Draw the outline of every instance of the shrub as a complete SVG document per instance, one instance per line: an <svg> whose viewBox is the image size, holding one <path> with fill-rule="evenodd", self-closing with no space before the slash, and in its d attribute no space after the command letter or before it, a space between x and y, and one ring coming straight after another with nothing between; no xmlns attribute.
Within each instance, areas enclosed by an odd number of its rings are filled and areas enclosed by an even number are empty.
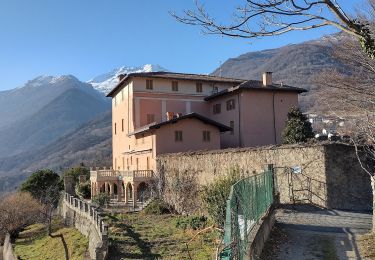
<svg viewBox="0 0 375 260"><path fill-rule="evenodd" d="M57 173L49 169L42 169L33 173L21 186L20 191L24 192L28 192L37 200L44 204L50 204L57 208L58 202L62 188L60 177Z"/></svg>
<svg viewBox="0 0 375 260"><path fill-rule="evenodd" d="M89 182L85 182L76 185L76 194L80 197L84 199L90 199L91 195L91 183Z"/></svg>
<svg viewBox="0 0 375 260"><path fill-rule="evenodd" d="M63 176L70 176L74 178L74 183L78 183L79 181L79 176L83 175L86 176L86 180L89 180L90 176L90 170L82 166L78 166L70 169L64 172Z"/></svg>
<svg viewBox="0 0 375 260"><path fill-rule="evenodd" d="M234 184L241 178L238 172L235 171L230 175L217 180L213 183L206 186L202 193L202 199L205 205L208 212L215 224L219 227L224 227L225 220L226 214L226 202L229 196L231 187Z"/></svg>
<svg viewBox="0 0 375 260"><path fill-rule="evenodd" d="M92 198L92 202L95 204L96 204L100 207L107 206L110 201L110 196L108 194L104 193L100 193L98 194Z"/></svg>
<svg viewBox="0 0 375 260"><path fill-rule="evenodd" d="M189 228L194 230L198 230L203 228L207 226L207 217L203 216L191 215L193 216L185 216L179 217L177 221L176 222L176 227L184 230Z"/></svg>
<svg viewBox="0 0 375 260"><path fill-rule="evenodd" d="M164 202L163 200L159 199L155 199L149 203L144 210L145 215L146 214L153 215L158 215L167 214L171 213L171 206Z"/></svg>
<svg viewBox="0 0 375 260"><path fill-rule="evenodd" d="M282 135L283 143L286 144L290 144L302 142L307 142L307 140L314 137L314 136L311 124L298 108L292 107L288 113L288 118L286 122L286 125L283 131Z"/></svg>

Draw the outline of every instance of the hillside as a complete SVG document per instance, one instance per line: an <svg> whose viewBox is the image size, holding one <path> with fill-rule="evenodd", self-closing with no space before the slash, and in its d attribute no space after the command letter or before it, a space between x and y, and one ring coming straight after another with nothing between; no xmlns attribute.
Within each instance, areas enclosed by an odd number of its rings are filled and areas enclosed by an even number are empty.
<svg viewBox="0 0 375 260"><path fill-rule="evenodd" d="M81 82L73 76L63 76L59 77L43 76L30 81L20 88L4 92L0 92L0 115L2 119L0 126L0 157L8 156L38 149L66 134L92 119L97 115L106 111L110 110L110 102L94 89L91 85Z"/></svg>
<svg viewBox="0 0 375 260"><path fill-rule="evenodd" d="M108 104L95 98L92 98L79 89L68 89L54 100L33 115L21 121L16 122L9 127L0 131L0 155L12 155L31 150L38 149L64 135L80 126L84 123L92 119L97 115L109 109Z"/></svg>
<svg viewBox="0 0 375 260"><path fill-rule="evenodd" d="M0 193L6 191L12 190L17 186L29 175L35 170L43 168L51 168L58 172L78 164L83 163L90 166L112 165L111 152L111 112L109 111L98 116L93 120L87 123L78 129L71 132L55 141L40 149L12 156L0 158Z"/></svg>
<svg viewBox="0 0 375 260"><path fill-rule="evenodd" d="M302 95L300 99L302 107L306 110L319 109L313 106L316 99L315 93L316 87L314 83L314 79L322 70L334 68L340 70L346 70L346 68L332 56L332 40L340 41L340 36L335 35L336 38L322 38L318 40L310 41L297 44L288 45L280 48L247 53L234 58L228 59L221 67L221 75L229 77L260 80L263 72L272 70L274 82L305 88L311 91ZM220 75L220 69L218 68L211 74L216 75Z"/></svg>

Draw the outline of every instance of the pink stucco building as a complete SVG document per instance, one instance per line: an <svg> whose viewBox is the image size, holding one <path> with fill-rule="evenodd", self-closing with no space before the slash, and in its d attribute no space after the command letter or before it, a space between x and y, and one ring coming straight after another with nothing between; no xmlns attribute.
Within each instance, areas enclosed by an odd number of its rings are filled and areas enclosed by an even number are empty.
<svg viewBox="0 0 375 260"><path fill-rule="evenodd" d="M272 73L268 72L264 73L261 81L235 79L204 75L163 72L150 72L148 73L134 73L119 76L119 83L107 96L112 98L113 169L97 171L91 171L92 195L102 192L108 192L116 195L119 200L132 201L136 204L138 188L144 185L153 175L156 165L156 158L159 154L200 150L208 150L235 147L242 147L268 145L281 143L281 135L289 109L293 106L298 106L298 94L306 91L304 89L272 83Z"/></svg>

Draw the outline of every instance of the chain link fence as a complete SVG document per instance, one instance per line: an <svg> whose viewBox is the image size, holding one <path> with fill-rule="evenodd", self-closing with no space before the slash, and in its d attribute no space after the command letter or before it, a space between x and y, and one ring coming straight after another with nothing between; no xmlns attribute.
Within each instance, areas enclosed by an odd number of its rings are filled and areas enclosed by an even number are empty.
<svg viewBox="0 0 375 260"><path fill-rule="evenodd" d="M225 246L220 255L221 259L244 259L249 252L249 234L261 218L273 203L273 173L270 169L260 174L242 179L232 186L230 194L227 201L226 214L224 241Z"/></svg>

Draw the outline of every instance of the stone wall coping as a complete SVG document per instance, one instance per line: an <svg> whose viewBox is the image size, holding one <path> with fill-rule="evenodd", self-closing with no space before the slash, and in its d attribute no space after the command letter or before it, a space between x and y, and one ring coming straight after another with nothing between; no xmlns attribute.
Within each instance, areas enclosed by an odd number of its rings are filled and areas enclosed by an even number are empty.
<svg viewBox="0 0 375 260"><path fill-rule="evenodd" d="M174 153L169 153L158 155L159 160L160 159L172 157L184 156L188 155L191 156L196 155L215 154L238 153L252 151L278 150L281 149L296 149L314 147L318 147L337 146L337 145L341 146L345 146L352 147L352 145L347 143L342 142L324 141L323 142L313 143L306 143L290 144L274 145L254 147L238 148L231 148L215 150L205 150L188 152Z"/></svg>
<svg viewBox="0 0 375 260"><path fill-rule="evenodd" d="M88 219L89 219L91 223L95 228L102 240L103 240L103 238L107 236L108 232L108 226L105 222L101 213L97 208L91 205L91 203L86 202L79 199L65 192L64 191L63 198L64 196L64 201L69 208L75 211L81 215L83 215Z"/></svg>
<svg viewBox="0 0 375 260"><path fill-rule="evenodd" d="M2 254L2 258L5 260L16 260L17 258L14 253L12 244L11 243L10 235L8 232L5 237L3 248L3 252L0 252Z"/></svg>

